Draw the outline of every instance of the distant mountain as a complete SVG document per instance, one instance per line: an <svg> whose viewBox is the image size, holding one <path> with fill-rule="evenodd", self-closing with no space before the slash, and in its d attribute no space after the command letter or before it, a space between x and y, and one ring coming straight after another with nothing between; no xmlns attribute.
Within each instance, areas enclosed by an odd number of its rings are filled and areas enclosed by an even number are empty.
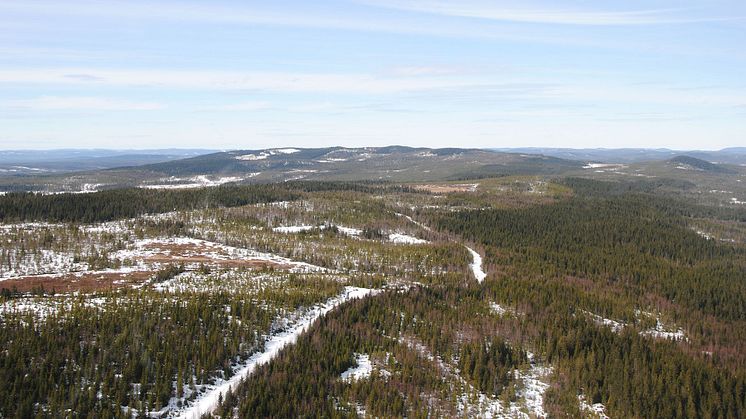
<svg viewBox="0 0 746 419"><path fill-rule="evenodd" d="M704 151L700 150L688 151L661 149L625 148L613 149L583 149L561 148L504 148L492 149L496 151L532 154L538 154L565 159L592 162L615 163L632 163L667 160L683 154L714 163L737 164L746 164L746 147L734 147L715 151Z"/></svg>
<svg viewBox="0 0 746 419"><path fill-rule="evenodd" d="M185 158L214 152L216 150L194 149L171 149L137 150L85 149L59 149L57 150L8 150L0 151L0 175L23 175L45 173L81 171L102 169L125 166L134 166Z"/></svg>

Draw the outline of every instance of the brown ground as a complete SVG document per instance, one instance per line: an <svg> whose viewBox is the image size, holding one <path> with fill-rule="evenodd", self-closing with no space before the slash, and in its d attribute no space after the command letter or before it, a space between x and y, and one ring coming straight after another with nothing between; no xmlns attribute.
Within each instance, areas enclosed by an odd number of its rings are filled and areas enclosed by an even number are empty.
<svg viewBox="0 0 746 419"><path fill-rule="evenodd" d="M272 267L276 269L286 269L290 266L264 260L242 259L234 259L232 255L217 247L189 243L183 244L152 243L145 248L158 253L144 258L144 261L150 263L197 264L202 263L210 266L232 268L240 267L255 268L259 269L263 268ZM215 258L216 255L221 258Z"/></svg>
<svg viewBox="0 0 746 419"><path fill-rule="evenodd" d="M136 285L145 281L156 272L154 271L138 271L140 272L118 273L97 273L95 272L75 274L46 275L28 276L10 279L0 282L0 288L15 289L20 292L30 292L36 289L42 288L48 292L54 291L64 293L77 291L86 292L114 289Z"/></svg>
<svg viewBox="0 0 746 419"><path fill-rule="evenodd" d="M443 193L466 192L470 192L474 189L474 184L444 184L440 185L434 184L427 184L423 185L419 185L413 186L417 189L423 190L432 193Z"/></svg>
<svg viewBox="0 0 746 419"><path fill-rule="evenodd" d="M64 293L79 291L88 292L129 287L145 282L156 273L157 269L153 268L151 270L122 273L98 272L86 272L45 275L32 275L0 281L0 288L15 289L20 292L29 292L42 288L48 292L52 291ZM282 264L264 260L246 259L233 259L230 254L217 247L195 244L181 244L151 243L147 249L158 253L142 258L146 263L171 264L202 264L215 268L239 268L262 269L266 268L283 269L290 269L289 265Z"/></svg>

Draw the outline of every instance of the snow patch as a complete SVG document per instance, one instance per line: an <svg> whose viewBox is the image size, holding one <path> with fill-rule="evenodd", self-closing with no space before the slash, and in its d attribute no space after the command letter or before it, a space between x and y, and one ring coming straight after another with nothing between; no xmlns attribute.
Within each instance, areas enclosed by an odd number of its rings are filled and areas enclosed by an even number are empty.
<svg viewBox="0 0 746 419"><path fill-rule="evenodd" d="M389 242L390 240L392 243L401 244L423 244L430 243L426 240L420 239L413 236L408 235L400 233L392 233L388 235Z"/></svg>
<svg viewBox="0 0 746 419"><path fill-rule="evenodd" d="M683 329L679 328L675 330L671 330L666 327L658 318L656 321L656 326L652 329L646 330L640 333L643 336L645 336L662 339L667 339L677 341L681 340L686 341L688 340Z"/></svg>
<svg viewBox="0 0 746 419"><path fill-rule="evenodd" d="M355 353L356 361L356 366L352 367L345 371L340 376L342 380L347 381L354 381L364 379L370 376L372 372L373 368L370 358L368 354L363 354Z"/></svg>
<svg viewBox="0 0 746 419"><path fill-rule="evenodd" d="M490 311L499 316L508 315L518 316L523 314L510 307L505 307L495 302L489 302Z"/></svg>
<svg viewBox="0 0 746 419"><path fill-rule="evenodd" d="M346 235L351 236L358 236L362 234L362 230L355 228L342 226L338 225L334 226L324 225L315 226L307 225L300 225L296 226L281 226L271 229L275 232L282 233L298 233L311 230L315 228L318 228L322 230L329 228L334 227L340 232Z"/></svg>
<svg viewBox="0 0 746 419"><path fill-rule="evenodd" d="M297 226L284 226L276 227L272 229L274 232L283 233L297 233L314 229L317 226L305 225L301 225Z"/></svg>
<svg viewBox="0 0 746 419"><path fill-rule="evenodd" d="M481 255L471 248L467 246L465 246L472 256L473 262L469 265L476 279L479 283L483 282L487 275L483 270L482 265L482 259Z"/></svg>
<svg viewBox="0 0 746 419"><path fill-rule="evenodd" d="M263 160L271 155L263 152L257 155L253 154L248 154L237 156L235 158L236 160L247 161L252 161Z"/></svg>
<svg viewBox="0 0 746 419"><path fill-rule="evenodd" d="M432 231L431 228L415 220L411 217L407 215L399 213L395 213L397 216L406 218L407 220L416 225L422 228L427 231Z"/></svg>
<svg viewBox="0 0 746 419"><path fill-rule="evenodd" d="M606 318L603 317L591 312L587 311L583 311L583 313L590 317L595 323L601 325L610 327L613 332L618 333L622 331L626 325L625 323Z"/></svg>
<svg viewBox="0 0 746 419"><path fill-rule="evenodd" d="M180 182L187 181L192 183L177 183L151 184L141 185L140 188L147 189L187 189L203 187L209 187L222 185L228 183L241 181L243 178L234 176L228 177L221 177L213 180L204 175L200 175L185 179L173 177L165 179L170 182Z"/></svg>
<svg viewBox="0 0 746 419"><path fill-rule="evenodd" d="M595 417L599 419L611 419L606 413L606 407L601 403L590 404L586 401L585 396L581 394L578 396L579 404L580 409L584 411L588 412Z"/></svg>
<svg viewBox="0 0 746 419"><path fill-rule="evenodd" d="M612 170L627 167L621 164L605 163L590 163L590 162L583 166L584 169L592 169L607 168L611 168Z"/></svg>

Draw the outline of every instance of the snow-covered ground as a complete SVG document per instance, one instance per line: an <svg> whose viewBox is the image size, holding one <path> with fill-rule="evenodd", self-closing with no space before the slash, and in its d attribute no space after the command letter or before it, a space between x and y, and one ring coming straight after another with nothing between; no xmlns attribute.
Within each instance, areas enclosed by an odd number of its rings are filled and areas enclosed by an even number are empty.
<svg viewBox="0 0 746 419"><path fill-rule="evenodd" d="M330 272L326 268L268 253L234 247L210 241L185 237L170 237L136 240L127 244L126 248L109 253L109 259L121 263L121 267L91 271L86 262L74 262L74 254L67 252L54 252L50 250L41 250L37 255L28 255L18 269L0 266L0 281L30 276L40 276L55 278L73 274L77 276L89 275L120 274L147 271L160 268L164 263L175 263L184 262L187 268L196 268L203 259L212 262L266 262L285 266L291 272ZM190 261L190 257L200 259ZM104 227L105 231L110 227ZM95 229L100 227L90 227Z"/></svg>
<svg viewBox="0 0 746 419"><path fill-rule="evenodd" d="M314 226L310 225L297 225L295 226L284 226L274 227L272 230L279 233L297 233L311 230L315 228L318 228L322 230L330 227L331 226L323 225ZM346 235L356 237L362 235L362 230L355 228L336 225L337 230L342 233Z"/></svg>
<svg viewBox="0 0 746 419"><path fill-rule="evenodd" d="M427 231L432 231L431 228L415 220L411 217L407 215L399 213L396 213L397 216L403 217L407 219L407 220L420 227Z"/></svg>
<svg viewBox="0 0 746 419"><path fill-rule="evenodd" d="M547 415L543 408L543 400L545 392L549 388L549 384L541 380L552 374L552 367L542 365L534 361L534 355L529 352L528 356L531 366L525 373L518 371L516 373L516 377L523 380L524 388L519 391L519 395L524 399L524 403L533 417L546 417Z"/></svg>
<svg viewBox="0 0 746 419"><path fill-rule="evenodd" d="M235 159L245 161L251 161L264 160L271 156L279 154L283 154L287 155L296 153L302 151L294 148L284 148L282 149L274 149L262 151L257 154L252 153L236 156Z"/></svg>
<svg viewBox="0 0 746 419"><path fill-rule="evenodd" d="M663 339L667 339L676 341L683 340L685 341L688 340L683 329L679 328L672 330L664 325L659 318L656 318L656 327L641 332L641 336L647 336L655 338Z"/></svg>
<svg viewBox="0 0 746 419"><path fill-rule="evenodd" d="M211 179L204 175L201 175L186 179L172 177L164 180L170 183L156 184L147 184L139 186L145 189L188 189L193 188L217 186L233 182L237 182L244 179L240 177L231 176L227 177L220 177L216 179ZM253 173L248 177L254 177ZM186 181L190 183L178 183Z"/></svg>
<svg viewBox="0 0 746 419"><path fill-rule="evenodd" d="M390 233L388 236L389 241L393 243L400 244L423 244L430 243L426 240L420 239L416 237L409 235L401 233Z"/></svg>
<svg viewBox="0 0 746 419"><path fill-rule="evenodd" d="M406 338L399 338L399 342L404 344L424 358L434 363L444 377L453 379L458 385L451 390L459 392L455 403L460 417L497 418L501 419L516 418L527 419L547 416L543 408L543 397L550 384L545 382L547 377L551 374L553 368L544 366L536 362L533 353L526 353L532 365L524 372L514 370L514 376L521 385L516 394L518 399L507 406L497 397L483 393L474 387L460 375L458 370L436 356L424 345L414 339Z"/></svg>
<svg viewBox="0 0 746 419"><path fill-rule="evenodd" d="M134 258L140 258L154 255L161 252L170 253L169 247L184 245L193 246L196 250L184 253L180 256L201 255L217 261L224 260L246 260L270 262L288 266L292 272L325 272L326 268L267 253L260 252L248 249L244 249L204 240L185 237L146 239L136 241L133 249L120 251L115 254L119 259Z"/></svg>
<svg viewBox="0 0 746 419"><path fill-rule="evenodd" d="M606 318L603 317L588 311L582 311L587 315L597 324L610 327L613 332L617 333L621 332L624 327L626 327L626 324L622 322Z"/></svg>
<svg viewBox="0 0 746 419"><path fill-rule="evenodd" d="M298 225L296 226L281 226L271 229L275 232L282 233L297 233L311 230L318 227L317 226L307 225ZM323 228L323 226L319 226L318 228Z"/></svg>
<svg viewBox="0 0 746 419"><path fill-rule="evenodd" d="M476 279L479 283L483 282L487 275L483 270L482 265L482 258L480 254L471 248L467 246L465 246L472 256L473 262L469 265Z"/></svg>
<svg viewBox="0 0 746 419"><path fill-rule="evenodd" d="M88 263L76 262L73 254L69 252L56 252L46 249L42 249L35 253L31 254L27 254L22 258L14 252L10 254L17 258L18 264L12 263L10 268L6 265L0 266L0 281L20 277L35 275L53 275L60 272L82 271L88 268Z"/></svg>
<svg viewBox="0 0 746 419"><path fill-rule="evenodd" d="M373 368L370 358L368 354L363 354L355 353L356 361L356 366L351 367L345 371L341 374L340 378L345 381L353 381L367 378L371 375Z"/></svg>
<svg viewBox="0 0 746 419"><path fill-rule="evenodd" d="M249 376L260 366L269 362L278 355L283 348L296 342L299 336L305 332L316 320L340 305L352 299L364 298L379 291L371 289L354 287L346 287L343 293L329 300L325 303L317 305L299 315L293 324L282 332L269 336L265 342L264 351L251 356L246 362L234 371L234 375L226 380L219 380L204 393L199 395L195 401L180 409L175 407L169 412L168 417L190 418L198 419L204 414L212 412L217 406L220 396L225 394L230 388L235 389L241 380Z"/></svg>
<svg viewBox="0 0 746 419"><path fill-rule="evenodd" d="M507 307L495 302L490 302L489 304L491 312L500 316L510 315L513 316L521 316L525 314L519 311L512 307Z"/></svg>
<svg viewBox="0 0 746 419"><path fill-rule="evenodd" d="M661 319L661 315L639 310L635 310L635 314L638 319L642 317L654 318L656 321L656 327L641 331L639 335L660 339L667 339L677 341L681 340L688 341L685 332L682 328L664 324ZM590 318L596 323L603 326L608 326L614 333L619 333L628 326L625 322L606 318L591 312L583 310L582 312Z"/></svg>
<svg viewBox="0 0 746 419"><path fill-rule="evenodd" d="M423 244L430 243L426 240L417 238L413 236L398 232L390 233L387 237L390 242L397 244ZM272 228L273 232L286 233L297 233L311 230L315 228L324 229L329 227L325 225L314 226L310 225L297 225L295 226L281 226ZM352 237L358 237L364 232L360 229L342 226L335 226L340 232Z"/></svg>
<svg viewBox="0 0 746 419"><path fill-rule="evenodd" d="M341 226L337 225L336 228L341 232L346 235L356 237L361 235L363 231L360 229L349 227Z"/></svg>
<svg viewBox="0 0 746 419"><path fill-rule="evenodd" d="M596 418L601 419L611 419L606 413L606 408L604 404L600 403L590 404L586 401L585 397L582 394L578 396L579 404L580 409Z"/></svg>
<svg viewBox="0 0 746 419"><path fill-rule="evenodd" d="M626 166L622 164L608 163L588 163L582 167L585 169L589 169L608 168L612 168L616 169L621 168L627 167Z"/></svg>
<svg viewBox="0 0 746 419"><path fill-rule="evenodd" d="M37 322L42 322L51 316L53 316L63 309L68 311L72 308L75 301L65 296L57 297L25 297L8 300L0 305L0 319L6 316L13 315L19 315L23 316L30 315ZM108 300L102 297L90 297L86 296L82 303L83 307L94 308L100 308L106 304Z"/></svg>

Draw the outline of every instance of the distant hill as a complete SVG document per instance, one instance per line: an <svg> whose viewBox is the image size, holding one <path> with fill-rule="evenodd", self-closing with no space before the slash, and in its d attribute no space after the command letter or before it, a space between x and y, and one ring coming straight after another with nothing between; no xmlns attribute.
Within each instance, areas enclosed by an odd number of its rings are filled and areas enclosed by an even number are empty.
<svg viewBox="0 0 746 419"><path fill-rule="evenodd" d="M233 182L247 183L276 182L295 180L342 180L349 181L364 180L404 182L415 181L436 181L525 174L559 174L582 168L583 163L562 159L476 149L454 148L431 149L398 146L356 148L333 147L321 148L281 148L219 152L155 163L73 173L65 175L38 174L32 177L16 178L12 183L4 185L0 181L0 190L78 191L134 186L154 188L175 188L207 186Z"/></svg>
<svg viewBox="0 0 746 419"><path fill-rule="evenodd" d="M45 173L96 170L126 166L132 166L156 163L211 153L216 150L196 149L170 149L136 150L84 149L59 149L55 150L10 150L0 151L0 175L23 175Z"/></svg>
<svg viewBox="0 0 746 419"><path fill-rule="evenodd" d="M259 179L284 179L288 177L308 179L383 180L441 180L455 177L460 178L523 174L553 174L580 168L582 164L564 159L504 153L475 149L448 148L438 149L389 146L387 147L347 148L341 147L302 149L294 148L232 151L144 166L140 169L163 173L172 176L185 176L201 174L238 175L250 173Z"/></svg>
<svg viewBox="0 0 746 419"><path fill-rule="evenodd" d="M617 163L635 163L653 161L668 160L680 155L686 155L714 163L737 164L746 164L746 147L735 147L714 151L706 151L698 150L688 151L664 149L625 148L613 149L583 149L561 148L503 148L493 149L494 151L533 154L537 154L565 159L592 162Z"/></svg>
<svg viewBox="0 0 746 419"><path fill-rule="evenodd" d="M668 160L669 164L677 165L679 167L685 167L708 172L719 173L732 173L732 171L725 167L697 158L685 155L681 155Z"/></svg>

